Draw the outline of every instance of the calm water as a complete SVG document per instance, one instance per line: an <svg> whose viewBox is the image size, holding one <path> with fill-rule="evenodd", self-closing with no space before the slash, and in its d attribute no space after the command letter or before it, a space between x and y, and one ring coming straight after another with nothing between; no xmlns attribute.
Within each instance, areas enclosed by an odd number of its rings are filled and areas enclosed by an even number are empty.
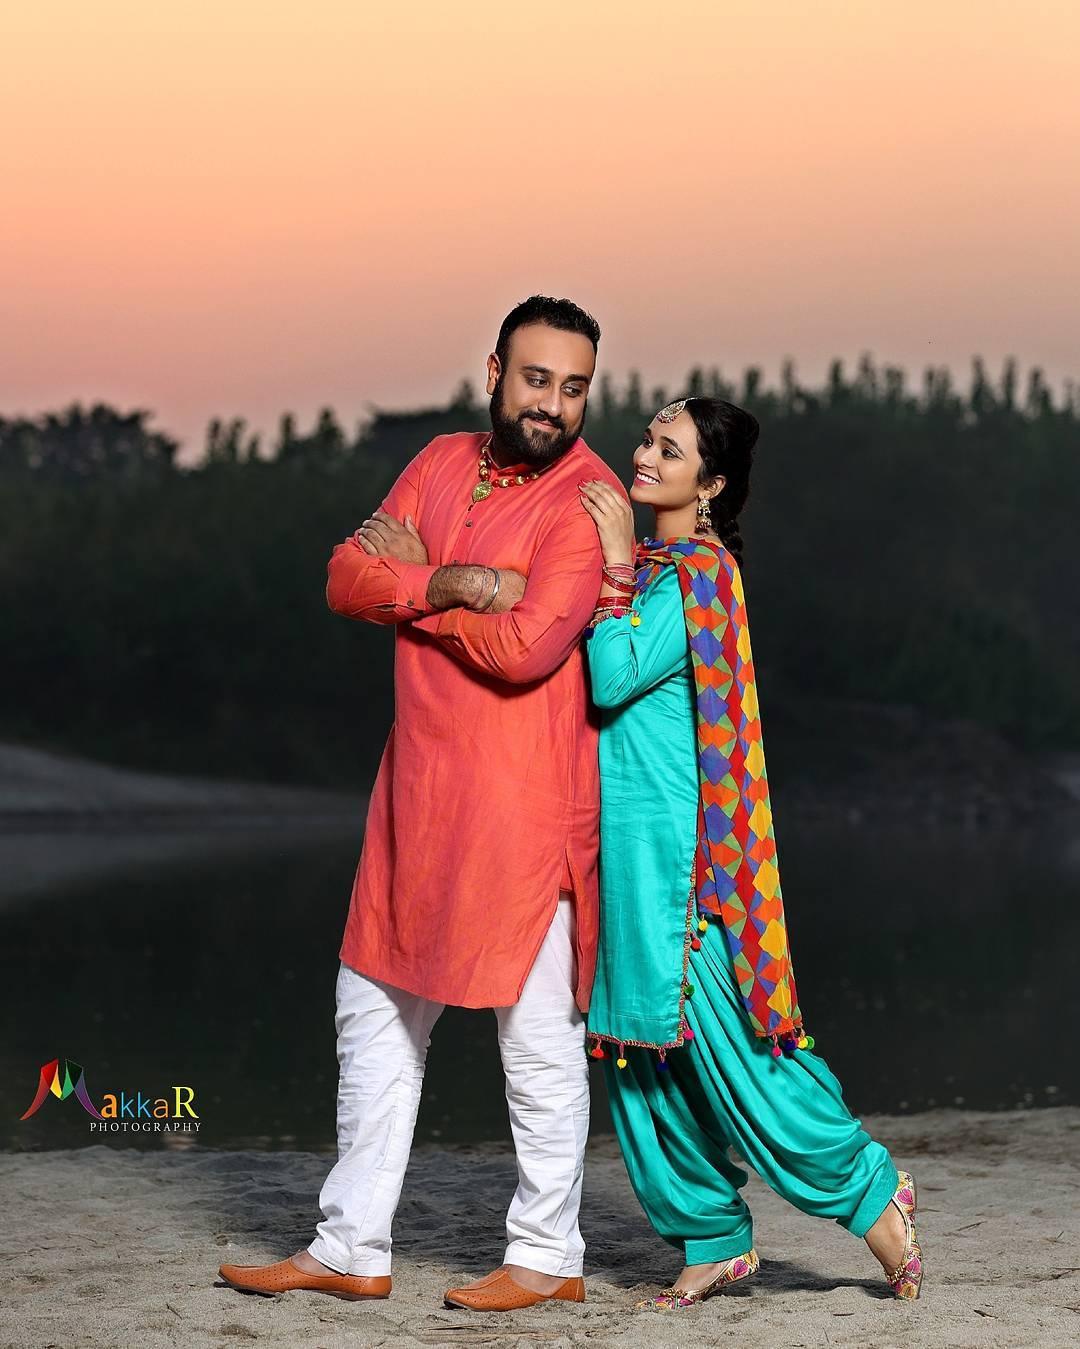
<svg viewBox="0 0 1080 1349"><path fill-rule="evenodd" d="M207 857L198 836L87 841L87 836L0 837L0 877L48 877L29 893L18 880L0 898L0 974L6 1030L0 1050L0 1148L54 1148L98 1142L77 1102L49 1099L30 1121L18 1120L34 1096L40 1064L58 1056L82 1063L93 1100L110 1091L154 1097L175 1083L194 1086L204 1147L333 1148L336 1079L332 1015L337 955L359 843L355 837L286 841L270 829ZM787 829L779 842L801 1005L821 1053L840 1077L855 1114L957 1105L990 1109L1080 1101L1080 1063L1071 1038L1078 1001L1071 957L1080 944L1080 854L1008 836L892 836L840 831L805 837ZM506 1137L507 1127L492 1013L449 1009L435 1029L417 1137L463 1141ZM594 1129L611 1128L599 1074L595 1075ZM138 1135L108 1139L122 1146L140 1145ZM438 942L438 913L433 911L431 940Z"/></svg>

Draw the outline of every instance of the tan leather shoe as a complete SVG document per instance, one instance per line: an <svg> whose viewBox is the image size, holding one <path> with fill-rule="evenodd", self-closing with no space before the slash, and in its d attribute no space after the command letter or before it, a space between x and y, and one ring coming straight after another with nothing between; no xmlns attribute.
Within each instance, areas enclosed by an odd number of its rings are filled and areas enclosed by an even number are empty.
<svg viewBox="0 0 1080 1349"><path fill-rule="evenodd" d="M447 1306L483 1311L507 1311L527 1308L542 1302L555 1300L585 1302L585 1287L582 1277L567 1278L552 1294L540 1294L524 1287L514 1281L504 1267L500 1268L470 1286L448 1290L443 1297Z"/></svg>
<svg viewBox="0 0 1080 1349"><path fill-rule="evenodd" d="M389 1297L392 1285L390 1276L328 1275L315 1275L298 1268L290 1257L267 1266L224 1264L219 1269L219 1276L233 1287L239 1290L271 1295L294 1290L317 1291L348 1300L381 1299Z"/></svg>

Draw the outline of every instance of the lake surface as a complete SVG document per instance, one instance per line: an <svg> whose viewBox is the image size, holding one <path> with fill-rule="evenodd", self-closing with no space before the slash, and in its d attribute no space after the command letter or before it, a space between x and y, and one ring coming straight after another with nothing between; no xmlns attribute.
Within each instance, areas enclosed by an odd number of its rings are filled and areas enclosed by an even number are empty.
<svg viewBox="0 0 1080 1349"><path fill-rule="evenodd" d="M360 837L297 837L266 828L207 855L199 834L102 838L76 834L0 836L0 970L5 1032L0 1049L0 1148L40 1149L99 1143L76 1100L48 1098L35 1116L20 1122L36 1091L40 1066L55 1057L81 1063L92 1100L121 1090L154 1098L175 1084L194 1086L201 1146L333 1149L335 1105L334 982ZM1080 944L1080 849L1057 837L818 831L805 835L779 830L780 856L800 1001L818 1050L841 1079L853 1113L908 1112L943 1106L992 1109L1080 1103L1080 1062L1072 1036L1079 1002L1073 959ZM448 1009L434 1031L417 1139L463 1142L509 1137L492 1013ZM594 1069L593 1130L611 1130L602 1081ZM163 1146L160 1135L107 1136L116 1146ZM432 914L432 942L439 939L437 909Z"/></svg>

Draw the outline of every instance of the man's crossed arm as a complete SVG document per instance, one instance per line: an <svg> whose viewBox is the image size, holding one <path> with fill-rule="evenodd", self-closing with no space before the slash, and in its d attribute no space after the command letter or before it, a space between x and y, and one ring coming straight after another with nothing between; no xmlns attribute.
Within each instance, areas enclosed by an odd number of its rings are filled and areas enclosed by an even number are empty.
<svg viewBox="0 0 1080 1349"><path fill-rule="evenodd" d="M489 609L483 611L494 585L493 568L468 564L432 566L415 522L425 461L435 442L413 459L395 483L382 506L352 537L336 547L328 567L327 600L333 610L346 616L384 624L411 621L414 628L428 632L465 665L496 678L519 684L545 677L565 661L575 649L592 612L601 585L602 555L595 525L584 509L569 509L553 522L531 559L528 580L516 571L499 569L499 591Z"/></svg>
<svg viewBox="0 0 1080 1349"><path fill-rule="evenodd" d="M475 564L429 565L427 550L411 516L401 521L380 508L344 544L338 545L330 562L327 595L329 607L345 616L380 623L402 622L429 613L458 607L495 614L507 611L524 593L525 577L516 571ZM385 559L382 565L370 566L365 558Z"/></svg>

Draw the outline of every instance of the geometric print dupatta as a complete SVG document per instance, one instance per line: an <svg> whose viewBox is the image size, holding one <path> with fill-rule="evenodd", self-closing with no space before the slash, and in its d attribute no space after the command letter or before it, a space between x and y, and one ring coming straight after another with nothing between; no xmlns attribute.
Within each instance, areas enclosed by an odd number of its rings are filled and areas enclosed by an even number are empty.
<svg viewBox="0 0 1080 1349"><path fill-rule="evenodd" d="M677 567L696 688L696 714L700 788L699 831L695 873L699 918L720 920L725 931L746 1013L757 1036L772 1040L774 1055L812 1047L813 1040L804 1035L789 951L742 580L735 558L723 545L699 538L646 539L637 549L639 589L648 584L662 565Z"/></svg>

